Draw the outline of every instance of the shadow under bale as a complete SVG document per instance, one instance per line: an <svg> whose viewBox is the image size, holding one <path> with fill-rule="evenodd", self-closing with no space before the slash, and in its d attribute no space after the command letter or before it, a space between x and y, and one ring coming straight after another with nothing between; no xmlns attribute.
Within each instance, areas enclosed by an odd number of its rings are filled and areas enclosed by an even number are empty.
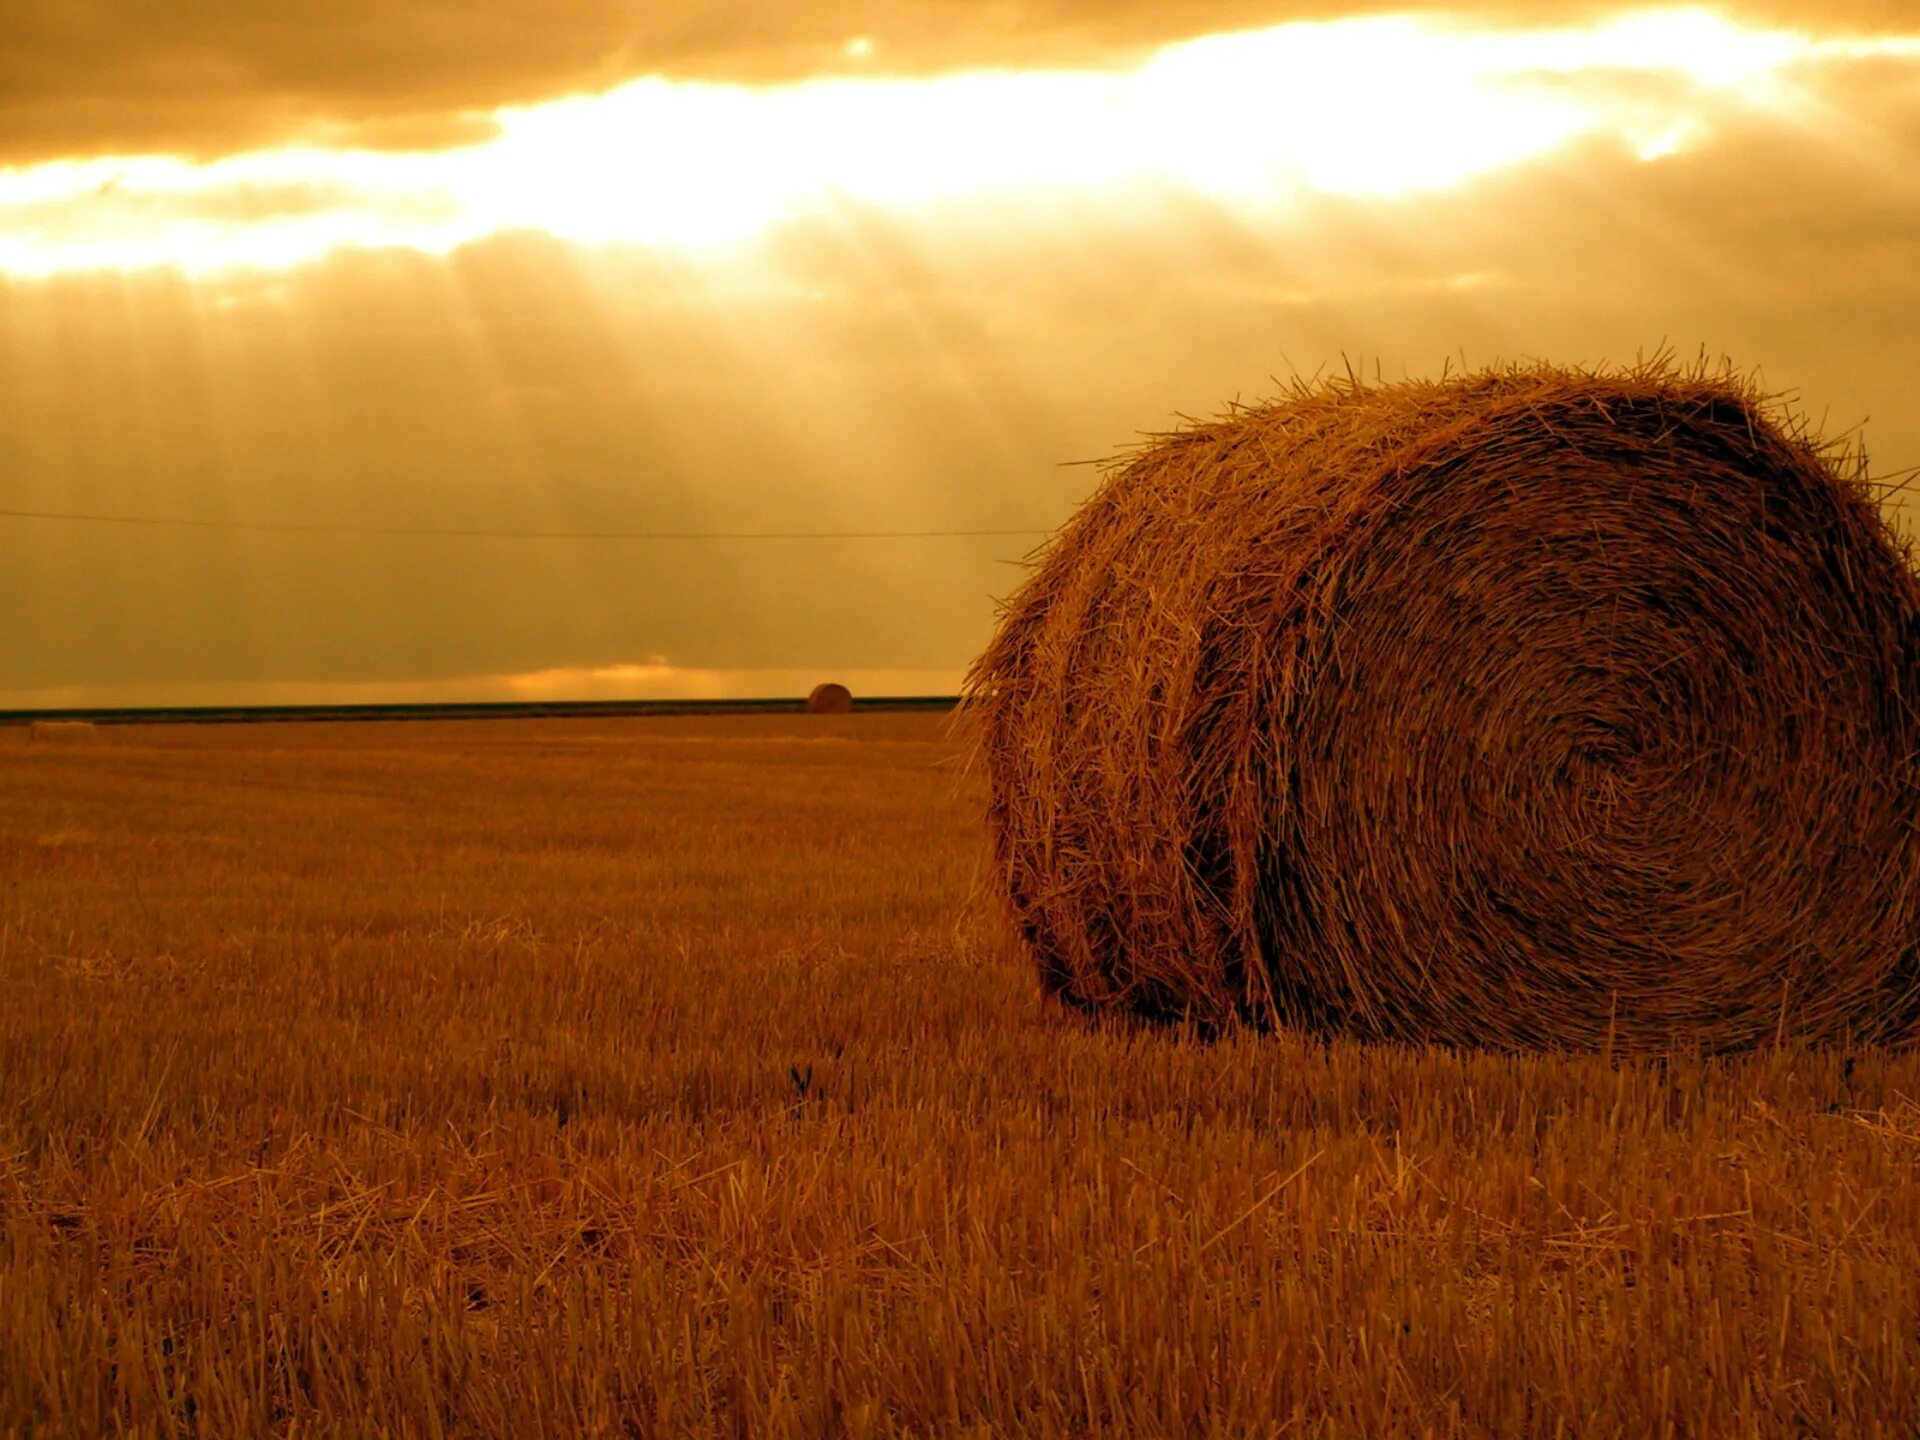
<svg viewBox="0 0 1920 1440"><path fill-rule="evenodd" d="M1859 454L1818 441L1738 373L1678 372L1664 362L1602 374L1538 367L1376 387L1341 379L1157 439L1120 462L1038 561L967 680L991 790L989 821L1010 910L1050 989L1072 1003L1159 1016L1463 1045L1732 1049L1788 1035L1817 1042L1910 1040L1920 1028L1920 584L1878 511Z"/></svg>
<svg viewBox="0 0 1920 1440"><path fill-rule="evenodd" d="M98 727L92 721L76 720L33 720L27 724L27 740L29 744L92 743L100 738Z"/></svg>

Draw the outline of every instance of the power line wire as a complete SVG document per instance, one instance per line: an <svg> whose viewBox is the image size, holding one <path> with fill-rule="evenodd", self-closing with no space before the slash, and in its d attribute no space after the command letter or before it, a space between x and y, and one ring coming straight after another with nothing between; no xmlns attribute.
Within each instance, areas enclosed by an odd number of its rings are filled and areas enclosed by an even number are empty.
<svg viewBox="0 0 1920 1440"><path fill-rule="evenodd" d="M583 531L396 526L232 520L54 511L0 507L0 518L103 524L137 527L378 536L487 539L672 542L721 541L846 541L1029 537L1049 535L1053 530L1039 528L833 531Z"/></svg>

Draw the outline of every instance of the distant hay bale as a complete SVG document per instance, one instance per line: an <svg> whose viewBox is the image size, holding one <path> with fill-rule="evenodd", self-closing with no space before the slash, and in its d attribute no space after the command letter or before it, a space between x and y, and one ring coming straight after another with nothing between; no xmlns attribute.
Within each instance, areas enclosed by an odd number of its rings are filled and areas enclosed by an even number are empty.
<svg viewBox="0 0 1920 1440"><path fill-rule="evenodd" d="M29 722L27 729L27 743L91 743L99 738L99 731L93 722L78 720L36 720Z"/></svg>
<svg viewBox="0 0 1920 1440"><path fill-rule="evenodd" d="M991 792L989 823L1011 912L1050 989L1080 1006L1379 1038L1501 1047L1741 1048L1774 1038L1911 1040L1920 1025L1920 585L1876 508L1859 455L1818 441L1742 376L1652 364L1617 373L1538 367L1376 387L1342 379L1158 438L1119 463L1044 554L967 679Z"/></svg>
<svg viewBox="0 0 1920 1440"><path fill-rule="evenodd" d="M853 711L853 696L846 686L833 682L826 682L815 686L808 696L807 709L810 714L847 714Z"/></svg>

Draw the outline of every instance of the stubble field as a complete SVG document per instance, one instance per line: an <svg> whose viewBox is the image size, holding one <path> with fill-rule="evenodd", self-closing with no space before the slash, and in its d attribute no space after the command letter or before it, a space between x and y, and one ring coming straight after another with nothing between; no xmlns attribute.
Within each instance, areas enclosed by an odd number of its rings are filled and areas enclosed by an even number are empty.
<svg viewBox="0 0 1920 1440"><path fill-rule="evenodd" d="M1920 1061L1906 1056L1777 1051L1732 1061L1477 1056L1241 1037L1218 1043L1085 1020L1047 1004L983 904L979 788L944 717L872 715L124 729L95 744L36 745L0 730L0 1433L56 1435L1910 1435L1920 1424Z"/></svg>

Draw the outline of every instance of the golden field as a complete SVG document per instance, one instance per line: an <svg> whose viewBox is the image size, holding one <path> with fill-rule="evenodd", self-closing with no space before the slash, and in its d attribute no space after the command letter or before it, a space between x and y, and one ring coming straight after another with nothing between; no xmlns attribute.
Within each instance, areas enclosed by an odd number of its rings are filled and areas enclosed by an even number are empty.
<svg viewBox="0 0 1920 1440"><path fill-rule="evenodd" d="M1920 1058L1779 1051L1733 1060L1471 1055L1096 1026L1043 1000L985 899L980 785L943 717L882 714L109 729L87 744L37 744L0 730L0 1433L27 1435L1701 1435L1911 1436L1920 1419Z"/></svg>

